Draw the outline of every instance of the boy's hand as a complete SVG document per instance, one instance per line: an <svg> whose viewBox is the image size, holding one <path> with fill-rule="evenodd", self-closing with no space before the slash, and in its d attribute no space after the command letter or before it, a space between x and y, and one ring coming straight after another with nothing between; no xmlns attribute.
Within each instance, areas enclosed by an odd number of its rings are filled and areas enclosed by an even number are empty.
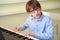
<svg viewBox="0 0 60 40"><path fill-rule="evenodd" d="M34 33L32 32L28 32L24 34L25 37L32 36L34 36Z"/></svg>
<svg viewBox="0 0 60 40"><path fill-rule="evenodd" d="M14 30L16 32L18 32L22 30L23 29L19 27L15 27Z"/></svg>

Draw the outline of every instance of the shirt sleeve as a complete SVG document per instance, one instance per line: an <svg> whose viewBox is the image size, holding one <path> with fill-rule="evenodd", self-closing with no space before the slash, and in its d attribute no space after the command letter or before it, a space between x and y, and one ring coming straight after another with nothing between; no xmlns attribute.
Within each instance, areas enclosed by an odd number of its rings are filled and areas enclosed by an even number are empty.
<svg viewBox="0 0 60 40"><path fill-rule="evenodd" d="M54 32L52 22L50 18L48 19L47 19L45 27L44 32L40 33L42 32L35 33L35 37L41 39L48 40L53 38L54 34Z"/></svg>
<svg viewBox="0 0 60 40"><path fill-rule="evenodd" d="M21 25L20 26L22 29L23 30L27 28L28 27L29 19L28 19Z"/></svg>

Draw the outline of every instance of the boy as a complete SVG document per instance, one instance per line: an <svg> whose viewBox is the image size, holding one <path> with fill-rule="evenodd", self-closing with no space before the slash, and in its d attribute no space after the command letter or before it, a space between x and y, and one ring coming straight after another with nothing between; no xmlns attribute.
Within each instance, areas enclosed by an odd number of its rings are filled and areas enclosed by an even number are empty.
<svg viewBox="0 0 60 40"><path fill-rule="evenodd" d="M52 40L54 33L51 19L47 16L43 15L41 8L41 6L37 0L32 0L28 1L26 5L26 9L30 16L28 17L25 23L20 26L22 27L16 27L15 30L18 31L24 30L25 28L29 27L29 32L24 34L26 36L32 36L40 40Z"/></svg>

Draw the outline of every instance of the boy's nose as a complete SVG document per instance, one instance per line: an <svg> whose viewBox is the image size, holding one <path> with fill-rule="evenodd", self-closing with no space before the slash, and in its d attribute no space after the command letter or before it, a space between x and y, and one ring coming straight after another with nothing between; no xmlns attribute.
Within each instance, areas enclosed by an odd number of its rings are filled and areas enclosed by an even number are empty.
<svg viewBox="0 0 60 40"><path fill-rule="evenodd" d="M36 9L35 12L36 13L37 13Z"/></svg>

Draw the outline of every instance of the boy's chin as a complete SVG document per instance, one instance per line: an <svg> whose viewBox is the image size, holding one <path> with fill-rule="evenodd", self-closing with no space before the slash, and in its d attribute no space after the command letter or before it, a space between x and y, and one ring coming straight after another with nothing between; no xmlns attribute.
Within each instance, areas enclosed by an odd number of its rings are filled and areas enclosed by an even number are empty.
<svg viewBox="0 0 60 40"><path fill-rule="evenodd" d="M35 18L37 19L41 16L37 16Z"/></svg>

